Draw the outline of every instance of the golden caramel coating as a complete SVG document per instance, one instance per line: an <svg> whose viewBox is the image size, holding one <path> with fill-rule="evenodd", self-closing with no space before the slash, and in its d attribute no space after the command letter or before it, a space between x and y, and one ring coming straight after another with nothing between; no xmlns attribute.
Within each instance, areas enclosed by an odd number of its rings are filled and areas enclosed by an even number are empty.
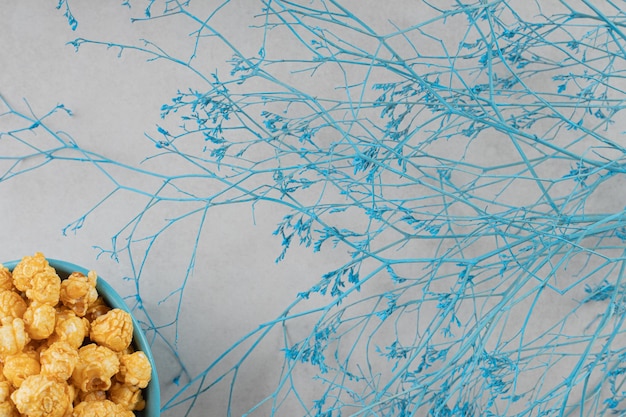
<svg viewBox="0 0 626 417"><path fill-rule="evenodd" d="M56 311L54 307L48 304L44 304L37 302L32 302L28 307L23 315L23 319L26 330L31 339L36 340L40 340L48 338L54 332L56 321Z"/></svg>
<svg viewBox="0 0 626 417"><path fill-rule="evenodd" d="M79 349L79 359L71 378L72 383L82 391L87 392L101 390L108 390L111 385L111 379L119 370L119 360L115 352L106 347L91 343Z"/></svg>
<svg viewBox="0 0 626 417"><path fill-rule="evenodd" d="M21 352L14 355L7 356L4 361L3 374L10 383L15 387L20 387L24 380L31 375L35 375L40 373L40 367L39 356L36 351L32 351L28 352Z"/></svg>
<svg viewBox="0 0 626 417"><path fill-rule="evenodd" d="M16 354L22 351L30 339L25 329L25 326L23 320L19 318L6 317L1 319L0 334L0 358L4 358L10 355Z"/></svg>
<svg viewBox="0 0 626 417"><path fill-rule="evenodd" d="M89 392L84 392L78 389L77 395L74 401L74 406L82 402L97 401L101 401L107 399L107 391L103 391L101 390Z"/></svg>
<svg viewBox="0 0 626 417"><path fill-rule="evenodd" d="M0 417L21 417L14 404L10 399L10 395L13 389L9 381L0 382Z"/></svg>
<svg viewBox="0 0 626 417"><path fill-rule="evenodd" d="M138 351L131 354L125 354L120 357L120 367L119 372L116 378L121 382L127 385L135 386L141 388L146 388L151 378L152 368L150 362L144 352Z"/></svg>
<svg viewBox="0 0 626 417"><path fill-rule="evenodd" d="M67 279L62 281L61 285L60 298L61 302L67 307L75 312L77 316L84 317L88 310L89 306L97 300L98 296L96 288L97 275L94 271L90 271L86 277L83 273L76 272L72 273Z"/></svg>
<svg viewBox="0 0 626 417"><path fill-rule="evenodd" d="M7 317L15 317L22 318L27 308L27 303L19 294L14 291L10 290L2 290L0 293L0 318Z"/></svg>
<svg viewBox="0 0 626 417"><path fill-rule="evenodd" d="M61 279L51 267L51 271L36 274L32 279L31 283L32 283L31 287L25 290L25 295L29 300L54 306L59 303L60 297Z"/></svg>
<svg viewBox="0 0 626 417"><path fill-rule="evenodd" d="M97 318L92 322L89 336L91 340L103 346L105 346L115 351L122 351L130 346L133 335L133 326L130 314L123 310L119 309L113 309L105 314Z"/></svg>
<svg viewBox="0 0 626 417"><path fill-rule="evenodd" d="M72 397L70 387L64 382L60 382L49 378L44 375L34 375L26 378L19 388L11 394L11 399L17 408L19 412L28 417L65 417L72 409Z"/></svg>
<svg viewBox="0 0 626 417"><path fill-rule="evenodd" d="M130 410L126 410L121 406L109 400L104 400L100 401L90 401L82 402L75 406L71 417L111 417L113 416L118 417L135 417L134 413Z"/></svg>
<svg viewBox="0 0 626 417"><path fill-rule="evenodd" d="M52 305L56 305L59 300L60 285L61 281L54 268L50 266L48 262L42 253L38 252L33 256L26 256L17 264L12 273L13 285L20 291L24 292L28 299Z"/></svg>
<svg viewBox="0 0 626 417"><path fill-rule="evenodd" d="M9 400L4 401L0 402L0 417L21 417L20 413L19 413L14 404Z"/></svg>
<svg viewBox="0 0 626 417"><path fill-rule="evenodd" d="M0 383L0 402L3 402L8 400L13 389L13 388L10 382L6 380L5 380L1 382Z"/></svg>
<svg viewBox="0 0 626 417"><path fill-rule="evenodd" d="M77 350L82 345L89 332L89 322L84 318L79 317L71 310L57 311L55 328L53 334L48 339L49 344L59 341L66 341Z"/></svg>
<svg viewBox="0 0 626 417"><path fill-rule="evenodd" d="M53 343L46 349L42 351L40 355L41 373L57 379L65 381L71 377L79 359L78 351L66 341L60 341Z"/></svg>
<svg viewBox="0 0 626 417"><path fill-rule="evenodd" d="M120 405L128 410L139 411L145 409L145 401L143 398L141 389L117 382L112 384L112 385L108 392L109 394L109 399L115 403Z"/></svg>
<svg viewBox="0 0 626 417"><path fill-rule="evenodd" d="M13 270L12 274L14 286L20 291L25 291L28 289L32 288L32 280L34 276L40 273L49 274L54 271L42 253L38 252L33 256L27 256L23 257Z"/></svg>
<svg viewBox="0 0 626 417"><path fill-rule="evenodd" d="M7 268L4 265L0 264L0 290L12 290L13 288L13 279L11 271Z"/></svg>
<svg viewBox="0 0 626 417"><path fill-rule="evenodd" d="M118 356L118 358L120 358L124 355L126 355L131 354L135 352L135 350L132 344L130 346L123 350L118 352L116 352Z"/></svg>
<svg viewBox="0 0 626 417"><path fill-rule="evenodd" d="M14 389L9 381L2 381L0 384L0 417L22 417L18 411L13 403L10 399L10 395Z"/></svg>
<svg viewBox="0 0 626 417"><path fill-rule="evenodd" d="M112 309L109 307L101 297L98 297L95 302L89 305L85 317L91 322L97 318L105 314Z"/></svg>

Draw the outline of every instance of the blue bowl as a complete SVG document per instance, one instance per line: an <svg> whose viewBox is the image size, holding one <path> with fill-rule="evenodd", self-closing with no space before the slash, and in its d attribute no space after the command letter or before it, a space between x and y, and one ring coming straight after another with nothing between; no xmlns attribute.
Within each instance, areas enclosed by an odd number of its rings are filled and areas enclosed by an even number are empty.
<svg viewBox="0 0 626 417"><path fill-rule="evenodd" d="M152 369L152 375L151 380L147 387L141 391L147 404L143 411L135 411L136 416L141 417L160 417L160 390L155 361L150 349L149 343L138 322L121 297L99 274L98 276L96 287L99 294L108 305L113 308L118 308L128 312L132 318L134 330L133 337L133 343L136 350L140 350L144 352L151 363ZM89 269L64 261L46 258L51 266L54 268L62 280L67 278L73 272L80 272L87 276ZM19 261L10 261L1 264L12 271Z"/></svg>

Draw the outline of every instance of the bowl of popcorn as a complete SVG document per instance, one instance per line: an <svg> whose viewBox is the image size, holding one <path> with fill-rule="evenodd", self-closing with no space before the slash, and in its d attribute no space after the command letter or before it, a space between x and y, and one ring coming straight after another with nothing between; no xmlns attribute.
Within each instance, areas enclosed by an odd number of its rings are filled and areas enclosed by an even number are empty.
<svg viewBox="0 0 626 417"><path fill-rule="evenodd" d="M91 270L63 261L48 259L38 252L33 256L25 256L20 260L0 264L0 416L98 417L103 416L134 417L157 417L160 412L160 391L154 361L148 342L139 325L122 299L113 288Z"/></svg>

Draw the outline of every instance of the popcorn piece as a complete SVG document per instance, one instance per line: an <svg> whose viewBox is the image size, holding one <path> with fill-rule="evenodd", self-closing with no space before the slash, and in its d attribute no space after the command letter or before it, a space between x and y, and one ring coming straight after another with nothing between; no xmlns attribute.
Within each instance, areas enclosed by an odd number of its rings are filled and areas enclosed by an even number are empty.
<svg viewBox="0 0 626 417"><path fill-rule="evenodd" d="M19 291L25 291L32 287L32 280L35 275L39 273L49 273L52 268L42 253L38 252L33 256L26 256L17 264L12 273L13 283Z"/></svg>
<svg viewBox="0 0 626 417"><path fill-rule="evenodd" d="M119 383L114 383L109 390L109 396L110 400L128 410L139 411L145 409L145 400L143 399L142 392L140 388Z"/></svg>
<svg viewBox="0 0 626 417"><path fill-rule="evenodd" d="M53 334L49 337L48 342L53 343L59 341L66 341L75 349L79 349L82 345L89 332L89 322L84 318L77 317L75 313L71 310L63 310L57 313L55 328Z"/></svg>
<svg viewBox="0 0 626 417"><path fill-rule="evenodd" d="M34 301L47 304L54 306L59 303L60 296L61 280L54 269L50 268L51 269L33 276L31 283L31 287L25 290L25 294L28 299Z"/></svg>
<svg viewBox="0 0 626 417"><path fill-rule="evenodd" d="M109 400L104 400L100 401L88 401L80 403L74 407L72 417L108 417L112 416L119 417L135 417L134 413L130 410L126 410L121 406Z"/></svg>
<svg viewBox="0 0 626 417"><path fill-rule="evenodd" d="M22 318L27 308L27 304L25 300L17 293L11 290L2 290L0 293L0 318L7 317L15 317Z"/></svg>
<svg viewBox="0 0 626 417"><path fill-rule="evenodd" d="M91 323L91 328L89 337L93 341L103 346L105 346L115 351L121 351L129 347L133 336L133 326L130 314L120 309L112 309L104 315L97 318Z"/></svg>
<svg viewBox="0 0 626 417"><path fill-rule="evenodd" d="M32 351L30 352L21 352L14 355L7 356L4 361L3 374L14 387L20 387L24 380L29 376L39 374L40 370L40 365L38 355L36 351Z"/></svg>
<svg viewBox="0 0 626 417"><path fill-rule="evenodd" d="M78 317L83 317L87 313L89 306L97 300L98 296L96 288L97 275L94 271L90 271L86 277L83 273L76 272L72 273L67 279L61 282L60 301L67 307L74 311Z"/></svg>
<svg viewBox="0 0 626 417"><path fill-rule="evenodd" d="M38 340L46 339L52 334L55 329L56 317L56 311L54 307L48 304L44 304L37 302L32 302L25 311L23 318L25 327L31 339Z"/></svg>
<svg viewBox="0 0 626 417"><path fill-rule="evenodd" d="M127 385L135 386L141 388L146 388L151 378L152 368L150 362L144 352L138 351L131 354L125 354L120 357L120 368L117 376L117 380Z"/></svg>
<svg viewBox="0 0 626 417"><path fill-rule="evenodd" d="M43 375L35 375L27 377L19 388L11 394L11 398L20 413L28 417L63 417L69 414L72 410L71 393L70 387L64 382L55 381Z"/></svg>
<svg viewBox="0 0 626 417"><path fill-rule="evenodd" d="M1 319L0 334L0 357L3 358L7 356L16 354L22 351L30 339L26 332L23 320L19 318L6 317Z"/></svg>
<svg viewBox="0 0 626 417"><path fill-rule="evenodd" d="M60 380L65 381L70 378L79 360L79 354L77 350L66 341L59 341L54 343L53 343L46 349L42 351L40 355L41 373Z"/></svg>
<svg viewBox="0 0 626 417"><path fill-rule="evenodd" d="M9 269L4 266L5 265L0 264L0 290L12 290L13 288L13 279L12 274Z"/></svg>
<svg viewBox="0 0 626 417"><path fill-rule="evenodd" d="M112 309L108 306L101 297L98 297L95 302L89 305L85 317L91 322L97 318L105 314Z"/></svg>
<svg viewBox="0 0 626 417"><path fill-rule="evenodd" d="M76 387L85 392L101 390L108 390L111 385L111 379L119 370L119 360L115 352L106 347L97 345L93 343L85 346L79 349L79 360L72 375L71 380Z"/></svg>

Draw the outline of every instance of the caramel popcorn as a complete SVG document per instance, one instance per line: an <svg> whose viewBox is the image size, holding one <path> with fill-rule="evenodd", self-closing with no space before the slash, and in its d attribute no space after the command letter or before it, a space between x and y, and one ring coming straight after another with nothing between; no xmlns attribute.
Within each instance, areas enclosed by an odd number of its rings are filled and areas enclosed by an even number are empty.
<svg viewBox="0 0 626 417"><path fill-rule="evenodd" d="M66 341L59 341L53 343L46 349L42 351L40 355L41 373L64 381L70 379L79 359L79 352L71 345Z"/></svg>
<svg viewBox="0 0 626 417"><path fill-rule="evenodd" d="M96 289L96 285L97 277L94 271L90 271L86 277L83 273L76 272L72 273L68 278L61 283L60 299L63 304L70 309L75 312L77 316L82 317L87 313L89 306L97 300L98 296Z"/></svg>
<svg viewBox="0 0 626 417"><path fill-rule="evenodd" d="M44 304L33 301L28 307L23 315L23 319L27 333L32 340L40 340L48 338L53 332L55 328L56 318L56 311L54 307L48 304Z"/></svg>
<svg viewBox="0 0 626 417"><path fill-rule="evenodd" d="M51 270L44 273L40 273L35 275L32 280L31 287L25 290L26 296L29 300L47 304L54 306L54 305L58 304L60 297L61 279L51 267Z"/></svg>
<svg viewBox="0 0 626 417"><path fill-rule="evenodd" d="M142 388L147 387L151 377L151 372L152 370L150 362L144 352L138 351L137 352L122 355L119 359L120 363L117 379L124 384Z"/></svg>
<svg viewBox="0 0 626 417"><path fill-rule="evenodd" d="M7 268L4 265L0 264L0 290L12 290L13 288L13 279L11 271Z"/></svg>
<svg viewBox="0 0 626 417"><path fill-rule="evenodd" d="M109 400L103 400L101 401L93 401L81 402L75 407L71 416L74 417L108 417L112 416L119 417L134 417L134 413L130 410L126 410L121 406Z"/></svg>
<svg viewBox="0 0 626 417"><path fill-rule="evenodd" d="M139 411L145 409L145 401L143 398L141 389L134 386L130 386L117 382L112 384L111 388L109 390L109 399L115 403L120 405L129 410L135 410Z"/></svg>
<svg viewBox="0 0 626 417"><path fill-rule="evenodd" d="M79 358L71 378L73 384L81 390L85 392L100 390L108 390L111 385L111 379L119 370L119 360L116 354L110 349L104 346L100 346L92 342L78 350Z"/></svg>
<svg viewBox="0 0 626 417"><path fill-rule="evenodd" d="M24 292L27 298L31 300L52 305L56 305L59 301L61 280L54 269L41 253L37 253L32 257L24 257L16 266L12 274L14 286L20 291Z"/></svg>
<svg viewBox="0 0 626 417"><path fill-rule="evenodd" d="M0 320L1 325L0 328L0 357L3 358L7 356L16 354L22 351L30 339L26 332L23 320L19 318L5 317Z"/></svg>
<svg viewBox="0 0 626 417"><path fill-rule="evenodd" d="M48 341L52 343L63 340L67 342L77 350L82 345L89 332L89 323L86 319L78 317L72 310L63 310L57 313L55 329Z"/></svg>
<svg viewBox="0 0 626 417"><path fill-rule="evenodd" d="M129 347L132 340L133 332L133 326L130 314L120 309L113 309L105 314L97 318L92 322L89 336L91 340L109 348L115 351L121 351Z"/></svg>
<svg viewBox="0 0 626 417"><path fill-rule="evenodd" d="M40 252L21 260L11 272L0 263L0 417L94 417L107 416L134 417L133 411L146 408L141 389L148 387L153 368L144 352L133 350L133 324L130 314L120 309L111 309L98 294L96 288L97 274L91 270L86 276L76 271L63 281Z"/></svg>
<svg viewBox="0 0 626 417"><path fill-rule="evenodd" d="M15 317L22 318L24 313L27 308L27 304L25 300L17 293L11 290L2 290L0 293L0 318L9 317Z"/></svg>
<svg viewBox="0 0 626 417"><path fill-rule="evenodd" d="M40 374L30 376L24 380L20 387L13 392L10 397L13 402L20 413L28 417L65 417L72 409L72 396L70 388L67 383L54 380Z"/></svg>
<svg viewBox="0 0 626 417"><path fill-rule="evenodd" d="M101 297L98 297L95 302L89 305L85 316L89 322L93 322L97 318L107 313L111 309L105 302Z"/></svg>
<svg viewBox="0 0 626 417"><path fill-rule="evenodd" d="M42 253L38 252L33 256L26 256L17 264L12 273L13 281L13 285L20 291L25 291L28 289L32 288L32 281L34 276L41 273L46 274L55 273L54 269L49 264Z"/></svg>
<svg viewBox="0 0 626 417"><path fill-rule="evenodd" d="M4 361L3 376L15 387L20 387L24 380L31 375L35 375L40 373L40 364L37 352L35 350L30 352L21 352L14 355L7 356Z"/></svg>

